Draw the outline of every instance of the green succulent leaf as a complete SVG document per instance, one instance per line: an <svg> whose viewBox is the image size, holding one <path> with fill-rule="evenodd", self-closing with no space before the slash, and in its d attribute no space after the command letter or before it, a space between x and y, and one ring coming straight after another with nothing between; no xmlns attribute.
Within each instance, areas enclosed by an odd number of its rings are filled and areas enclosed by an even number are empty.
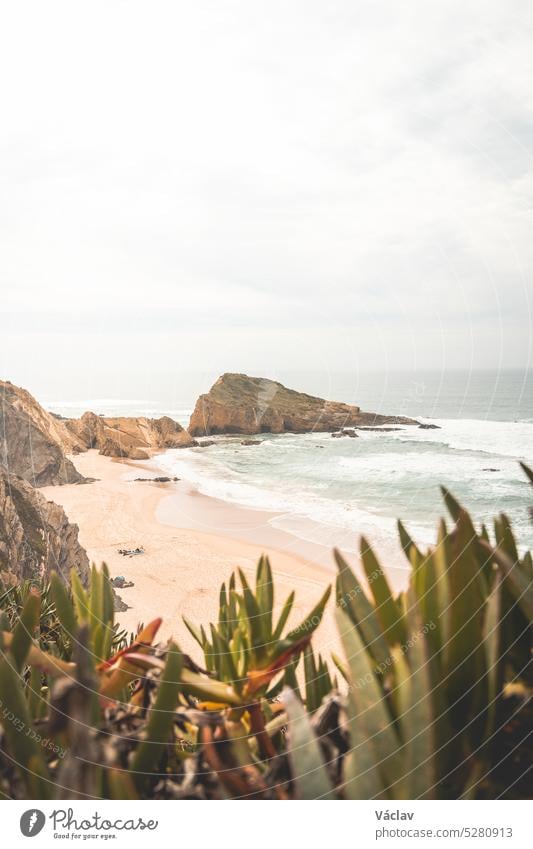
<svg viewBox="0 0 533 849"><path fill-rule="evenodd" d="M44 758L44 751L37 741L39 737L35 731L19 674L13 656L7 653L0 656L0 692L2 696L3 710L14 718L10 721L4 722L3 726L9 749L21 778L27 789L27 799L51 799L53 787Z"/></svg>
<svg viewBox="0 0 533 849"><path fill-rule="evenodd" d="M458 522L460 516L463 511L463 509L459 503L445 487L441 487L441 491L446 506L452 518L456 522Z"/></svg>
<svg viewBox="0 0 533 849"><path fill-rule="evenodd" d="M527 465L523 462L520 462L520 465L525 474L529 480L530 483L533 484L533 470Z"/></svg>
<svg viewBox="0 0 533 849"><path fill-rule="evenodd" d="M480 639L482 628L484 605L487 587L481 572L481 563L478 554L481 543L475 533L470 517L461 509L453 532L450 536L450 561L447 565L450 597L449 622L449 639L444 649L446 664L448 698L456 721L466 725L470 716L478 716L484 696L483 688L485 683L484 668L484 654Z"/></svg>
<svg viewBox="0 0 533 849"><path fill-rule="evenodd" d="M525 569L522 568L518 560L514 562L502 551L498 549L493 549L487 544L482 542L487 551L500 568L505 581L509 587L514 597L522 609L526 617L530 622L533 621L533 584Z"/></svg>
<svg viewBox="0 0 533 849"><path fill-rule="evenodd" d="M504 673L504 655L502 643L501 620L502 596L502 581L501 576L497 575L490 594L487 600L483 633L483 639L486 655L486 663L488 684L487 701L487 721L485 737L490 740L496 726L496 719L503 687Z"/></svg>
<svg viewBox="0 0 533 849"><path fill-rule="evenodd" d="M176 645L171 643L168 649L165 666L162 672L156 699L148 715L145 738L136 751L132 765L135 783L140 787L144 783L147 773L155 771L160 762L164 748L169 742L174 722L174 714L178 701L182 667L182 654Z"/></svg>
<svg viewBox="0 0 533 849"><path fill-rule="evenodd" d="M288 749L292 772L298 798L306 800L312 799L316 800L321 799L331 800L336 798L333 786L327 771L318 741L311 727L306 711L299 699L290 689L285 689L282 695L282 700L287 712L289 721L289 740Z"/></svg>
<svg viewBox="0 0 533 849"><path fill-rule="evenodd" d="M51 575L51 592L62 627L71 640L78 627L78 622L73 604L70 598L65 584L57 572L53 571Z"/></svg>
<svg viewBox="0 0 533 849"><path fill-rule="evenodd" d="M293 606L295 595L294 591L292 591L286 600L283 607L277 624L272 635L272 641L274 642L280 638L282 634L287 621Z"/></svg>
<svg viewBox="0 0 533 849"><path fill-rule="evenodd" d="M290 631L285 639L289 643L296 643L304 637L310 637L319 625L321 621L328 601L331 593L331 586L328 586L320 600L307 617L303 621L300 625Z"/></svg>
<svg viewBox="0 0 533 849"><path fill-rule="evenodd" d="M339 551L335 548L334 555L339 571L337 578L337 603L340 608L345 611L356 626L365 645L378 666L383 669L390 664L390 653L389 648L373 606L365 594L361 585Z"/></svg>
<svg viewBox="0 0 533 849"><path fill-rule="evenodd" d="M376 606L376 614L381 624L383 633L389 645L402 644L406 638L406 630L402 612L394 600L384 573L371 547L363 536L361 537L360 548L362 561Z"/></svg>
<svg viewBox="0 0 533 849"><path fill-rule="evenodd" d="M21 672L33 642L39 623L41 603L41 599L40 594L36 591L30 591L26 599L20 618L13 631L13 637L11 645L11 651L16 668Z"/></svg>
<svg viewBox="0 0 533 849"><path fill-rule="evenodd" d="M369 780L368 771L374 771L380 776L379 791L392 791L402 778L402 765L399 750L399 742L391 715L385 701L384 694L375 676L373 662L357 630L342 610L337 610L336 617L348 669L349 681L349 692L348 701L350 708L349 730L351 737L351 748L357 760L364 765L361 776L367 786ZM372 779L372 785L378 787L377 782Z"/></svg>
<svg viewBox="0 0 533 849"><path fill-rule="evenodd" d="M410 635L407 664L402 653L398 650L394 656L399 683L400 722L405 750L404 758L405 764L404 778L407 790L406 799L434 798L436 794L437 778L437 714L433 705L434 677L431 673L431 657L425 624L419 611L413 591L411 592L409 613Z"/></svg>
<svg viewBox="0 0 533 849"><path fill-rule="evenodd" d="M203 635L200 629L193 623L184 616L182 616L182 620L194 639L200 646L203 649L205 645L206 641L205 635Z"/></svg>
<svg viewBox="0 0 533 849"><path fill-rule="evenodd" d="M77 571L73 568L70 573L71 585L74 603L77 615L79 621L83 623L89 621L89 600L88 595L83 586Z"/></svg>
<svg viewBox="0 0 533 849"><path fill-rule="evenodd" d="M262 556L259 561L256 578L256 592L257 604L260 612L261 624L261 629L266 642L270 642L272 635L272 616L274 600L274 588L272 572L268 558L266 556Z"/></svg>
<svg viewBox="0 0 533 849"><path fill-rule="evenodd" d="M408 559L410 560L411 549L414 549L421 557L421 553L412 539L405 526L401 520L398 520L397 525L401 544L404 551Z"/></svg>

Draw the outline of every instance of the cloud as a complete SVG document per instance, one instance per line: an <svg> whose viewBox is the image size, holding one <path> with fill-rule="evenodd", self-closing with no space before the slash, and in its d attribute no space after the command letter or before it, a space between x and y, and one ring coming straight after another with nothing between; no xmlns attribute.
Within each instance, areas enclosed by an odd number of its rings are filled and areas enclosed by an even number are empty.
<svg viewBox="0 0 533 849"><path fill-rule="evenodd" d="M533 96L531 46L533 15L528 2L405 2L242 2L155 3L95 1L90 7L55 0L9 7L0 38L0 74L11 82L0 90L3 131L0 140L0 274L4 319L0 363L15 379L23 361L41 374L61 366L66 384L91 367L96 388L114 366L108 355L119 346L125 360L156 373L163 356L184 373L192 363L181 354L185 343L200 365L216 363L241 370L330 365L331 369L367 365L408 367L419 360L433 367L525 365L531 352L530 325ZM98 340L90 359L85 348Z"/></svg>

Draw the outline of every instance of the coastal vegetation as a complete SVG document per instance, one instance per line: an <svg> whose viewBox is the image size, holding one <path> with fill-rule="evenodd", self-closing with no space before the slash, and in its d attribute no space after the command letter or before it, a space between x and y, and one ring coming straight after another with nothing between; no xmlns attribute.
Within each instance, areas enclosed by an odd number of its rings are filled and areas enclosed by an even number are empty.
<svg viewBox="0 0 533 849"><path fill-rule="evenodd" d="M531 623L533 615L533 563L530 552L520 552L507 515L498 515L491 528L475 526L467 510L448 491L442 491L451 522L440 521L435 546L422 550L399 522L400 540L411 570L407 589L396 596L374 551L361 539L362 576L358 576L338 551L335 592L328 588L298 625L289 626L294 594L277 607L272 572L267 557L259 560L254 587L239 570L220 589L218 621L206 625L184 622L204 653L201 667L174 642L156 644L159 619L128 635L115 622L113 593L106 567L93 567L85 587L74 568L68 584L55 572L44 584L32 579L0 591L0 793L8 798L212 798L312 799L518 798L527 796L526 776L531 762ZM334 605L343 655L324 658L317 650L316 632L328 604Z"/></svg>

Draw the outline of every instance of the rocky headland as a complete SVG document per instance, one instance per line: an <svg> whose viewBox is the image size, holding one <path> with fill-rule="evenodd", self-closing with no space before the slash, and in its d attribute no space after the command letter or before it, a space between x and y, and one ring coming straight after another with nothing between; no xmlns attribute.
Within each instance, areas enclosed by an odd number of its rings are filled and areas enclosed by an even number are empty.
<svg viewBox="0 0 533 849"><path fill-rule="evenodd" d="M0 381L0 470L10 475L19 476L36 487L83 482L84 478L77 471L65 454L79 450L78 442L66 427L64 421L58 419L43 409L30 393L7 381Z"/></svg>
<svg viewBox="0 0 533 849"><path fill-rule="evenodd" d="M207 393L200 396L190 419L189 432L192 437L220 434L234 434L334 432L349 428L397 424L406 425L419 425L415 420L401 416L390 416L364 412L357 406L327 400L289 389L278 382L263 378L250 377L244 374L226 373L221 376Z"/></svg>
<svg viewBox="0 0 533 849"><path fill-rule="evenodd" d="M195 441L180 425L168 417L149 419L142 417L104 418L89 412L79 419L65 419L47 412L29 392L7 381L0 381L0 577L4 583L27 579L39 581L48 577L53 568L65 577L74 567L85 584L88 578L89 564L87 554L79 542L77 525L70 523L62 507L44 498L37 488L49 486L84 483L89 480L79 473L66 454L78 454L95 447L105 456L145 459L156 450L194 445ZM123 611L126 606L115 593L115 607Z"/></svg>
<svg viewBox="0 0 533 849"><path fill-rule="evenodd" d="M80 453L95 447L105 456L147 460L155 451L196 445L193 438L177 422L166 416L156 419L141 417L102 417L88 411L80 419L66 419L47 412L28 391L7 381L0 381L0 471L20 477L37 487L85 482L67 455Z"/></svg>

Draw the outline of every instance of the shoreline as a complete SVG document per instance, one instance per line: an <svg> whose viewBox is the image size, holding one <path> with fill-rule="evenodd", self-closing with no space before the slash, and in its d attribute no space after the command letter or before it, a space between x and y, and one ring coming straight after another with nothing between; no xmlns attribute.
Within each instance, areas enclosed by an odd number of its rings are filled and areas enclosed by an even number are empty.
<svg viewBox="0 0 533 849"><path fill-rule="evenodd" d="M334 579L337 569L333 553L334 547L338 547L360 578L365 582L365 575L359 560L357 550L346 548L340 539L326 543L309 538L317 524L310 519L298 517L300 526L306 535L300 535L276 526L274 522L291 514L254 507L231 501L226 501L200 491L196 484L182 477L170 487L166 494L162 495L156 509L156 518L163 524L193 531L218 539L227 538L243 543L262 546L319 568ZM386 560L387 576L393 588L399 590L405 586L410 567L405 563L399 545L395 561ZM151 470L158 472L165 470L152 464ZM145 461L147 470L152 461ZM379 546L375 552L380 555Z"/></svg>
<svg viewBox="0 0 533 849"><path fill-rule="evenodd" d="M202 661L202 653L182 622L182 615L203 626L217 618L219 589L236 567L241 567L249 580L254 575L257 562L262 553L269 556L275 578L276 610L280 609L291 590L297 591L289 626L295 626L310 612L328 585L335 582L332 552L329 569L309 547L299 548L296 537L267 525L263 512L220 502L199 493L188 482L166 483L132 480L147 473L158 474L161 470L152 459L143 461L119 460L102 456L95 449L69 457L82 475L96 479L92 483L45 487L40 490L44 496L62 506L70 521L78 525L80 544L84 547L91 562L108 564L111 576L123 575L135 585L118 591L129 610L116 613L116 620L129 631L136 631L138 625L160 616L164 619L157 638L175 637L179 645L197 661ZM334 606L331 601L315 638L315 648L327 655L340 649L333 614ZM126 557L118 554L118 548L145 548L144 555ZM269 536L258 539L258 528L269 528Z"/></svg>

